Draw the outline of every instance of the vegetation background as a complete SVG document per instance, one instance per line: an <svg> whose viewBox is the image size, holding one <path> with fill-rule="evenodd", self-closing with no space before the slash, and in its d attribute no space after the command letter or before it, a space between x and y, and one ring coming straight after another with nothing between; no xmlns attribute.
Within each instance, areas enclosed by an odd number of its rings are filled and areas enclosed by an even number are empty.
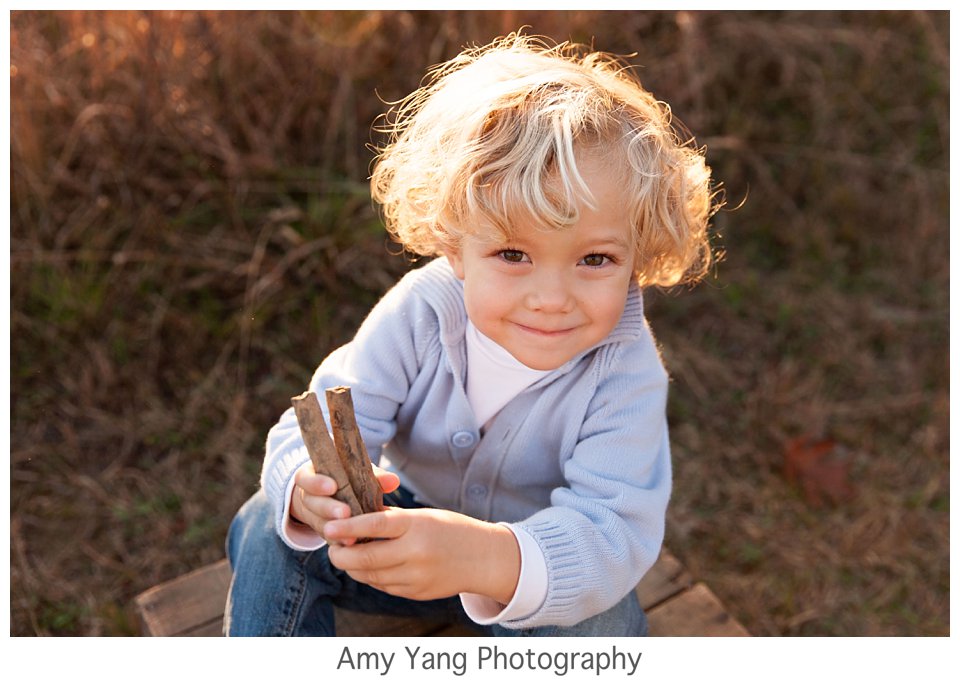
<svg viewBox="0 0 960 682"><path fill-rule="evenodd" d="M374 118L417 85L426 67L518 28L627 55L643 81L697 137L726 192L728 209L717 216L718 246L727 252L712 278L695 289L647 293L648 312L673 378L669 410L674 448L675 488L665 543L756 635L943 635L949 633L948 464L948 12L721 12L559 11L73 12L19 11L11 13L11 633L17 635L130 635L138 630L128 605L138 591L222 557L224 533L235 510L255 490L265 433L327 352L349 339L367 310L410 265L385 238L366 183Z"/></svg>

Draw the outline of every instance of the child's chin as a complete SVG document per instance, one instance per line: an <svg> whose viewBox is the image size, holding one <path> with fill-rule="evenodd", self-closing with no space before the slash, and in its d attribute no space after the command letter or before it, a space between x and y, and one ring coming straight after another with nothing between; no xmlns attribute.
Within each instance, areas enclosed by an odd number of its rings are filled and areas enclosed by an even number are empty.
<svg viewBox="0 0 960 682"><path fill-rule="evenodd" d="M538 371L551 371L560 367L571 358L559 357L553 354L538 353L534 351L531 352L522 354L518 356L516 355L517 360L529 368Z"/></svg>

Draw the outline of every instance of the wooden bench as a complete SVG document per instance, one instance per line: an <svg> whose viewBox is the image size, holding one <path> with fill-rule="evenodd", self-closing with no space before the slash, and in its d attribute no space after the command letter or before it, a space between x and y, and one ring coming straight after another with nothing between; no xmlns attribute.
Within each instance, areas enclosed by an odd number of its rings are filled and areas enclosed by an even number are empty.
<svg viewBox="0 0 960 682"><path fill-rule="evenodd" d="M657 562L636 588L640 602L647 614L652 636L750 636L745 628L728 613L719 600L705 584L693 581L690 575L677 559L664 550ZM134 603L140 618L142 634L148 636L220 636L226 599L231 577L228 561L222 560L149 589L137 596ZM344 636L476 636L475 632L463 626L428 622L416 619L368 615L338 610L336 614L338 632Z"/></svg>

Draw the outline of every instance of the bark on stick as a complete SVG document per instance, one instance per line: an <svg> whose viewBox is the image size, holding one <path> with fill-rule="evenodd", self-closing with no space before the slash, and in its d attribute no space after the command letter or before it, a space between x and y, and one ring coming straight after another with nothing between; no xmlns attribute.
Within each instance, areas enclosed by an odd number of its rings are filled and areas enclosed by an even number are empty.
<svg viewBox="0 0 960 682"><path fill-rule="evenodd" d="M366 513L384 509L382 491L376 478L356 421L350 388L345 386L326 389L326 397L331 419L331 427L337 452L349 479L352 489L362 508Z"/></svg>
<svg viewBox="0 0 960 682"><path fill-rule="evenodd" d="M350 478L330 437L316 393L309 391L291 399L305 444L316 473L327 475L335 480L338 488L332 497L350 506L352 516L362 514L364 510L351 485Z"/></svg>

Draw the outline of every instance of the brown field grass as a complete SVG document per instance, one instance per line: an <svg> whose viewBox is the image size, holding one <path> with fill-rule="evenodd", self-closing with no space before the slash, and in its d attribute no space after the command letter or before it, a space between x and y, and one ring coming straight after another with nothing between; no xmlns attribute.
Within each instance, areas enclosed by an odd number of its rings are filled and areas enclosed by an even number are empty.
<svg viewBox="0 0 960 682"><path fill-rule="evenodd" d="M669 411L674 447L675 487L666 543L758 635L941 635L949 633L948 464L948 14L944 12L268 12L15 12L11 14L11 633L17 635L123 635L137 632L129 600L146 587L223 556L222 541L232 514L256 486L265 433L326 352L348 339L370 306L409 266L385 238L366 186L371 125L385 105L415 87L427 66L526 24L530 31L630 56L644 82L703 143L729 205L715 220L726 257L709 280L693 290L647 293L649 315L673 378ZM797 444L804 437L824 442L825 460Z"/></svg>

